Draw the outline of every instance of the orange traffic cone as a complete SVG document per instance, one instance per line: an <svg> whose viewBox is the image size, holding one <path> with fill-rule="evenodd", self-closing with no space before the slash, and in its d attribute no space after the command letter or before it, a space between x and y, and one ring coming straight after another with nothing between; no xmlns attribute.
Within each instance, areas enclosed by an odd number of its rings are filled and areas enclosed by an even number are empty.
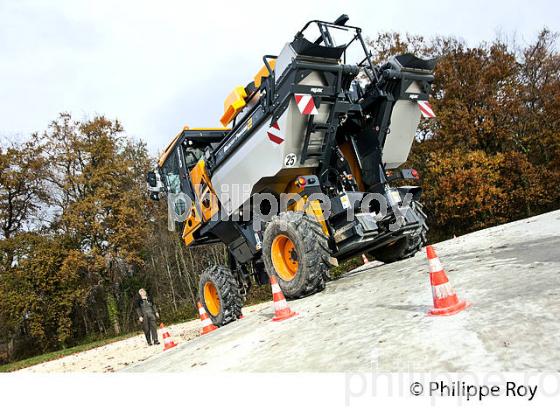
<svg viewBox="0 0 560 410"><path fill-rule="evenodd" d="M218 329L218 327L212 323L211 319L210 318L206 312L203 306L200 302L197 302L199 313L200 319L202 323L203 328L201 330L201 335L204 335Z"/></svg>
<svg viewBox="0 0 560 410"><path fill-rule="evenodd" d="M273 302L275 311L275 315L272 320L275 321L281 321L292 317L298 314L292 311L289 307L284 296L276 279L275 276L271 275L270 280L273 296Z"/></svg>
<svg viewBox="0 0 560 410"><path fill-rule="evenodd" d="M470 306L470 303L464 300L459 300L454 290L450 284L447 276L439 259L436 254L435 250L431 246L427 246L426 248L430 271L430 278L432 289L434 308L427 315L451 315L459 312Z"/></svg>
<svg viewBox="0 0 560 410"><path fill-rule="evenodd" d="M164 348L163 351L165 351L173 347L177 346L177 343L174 342L166 328L165 328L163 323L160 323L160 327L164 344Z"/></svg>
<svg viewBox="0 0 560 410"><path fill-rule="evenodd" d="M362 253L362 259L364 264L368 264L369 262L369 261L364 253L363 255Z"/></svg>

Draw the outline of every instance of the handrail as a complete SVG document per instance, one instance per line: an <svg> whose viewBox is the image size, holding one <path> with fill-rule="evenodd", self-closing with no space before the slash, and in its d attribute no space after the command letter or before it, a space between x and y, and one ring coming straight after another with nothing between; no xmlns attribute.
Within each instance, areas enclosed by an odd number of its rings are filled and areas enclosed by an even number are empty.
<svg viewBox="0 0 560 410"><path fill-rule="evenodd" d="M271 67L268 61L268 59L276 59L277 57L278 56L270 55L264 55L263 58L264 63L269 73L269 80L266 82L268 83L270 88L269 92L267 92L267 105L271 104L273 100L275 92L275 72Z"/></svg>

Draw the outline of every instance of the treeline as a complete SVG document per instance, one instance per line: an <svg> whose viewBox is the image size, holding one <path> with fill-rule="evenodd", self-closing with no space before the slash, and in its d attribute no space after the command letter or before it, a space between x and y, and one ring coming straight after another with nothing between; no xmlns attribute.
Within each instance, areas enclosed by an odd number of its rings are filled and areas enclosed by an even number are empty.
<svg viewBox="0 0 560 410"><path fill-rule="evenodd" d="M192 251L181 248L177 233L167 232L165 205L147 200L145 174L154 165L144 144L127 137L119 122L100 117L84 121L74 121L69 114L62 114L41 134L35 134L22 144L12 144L0 148L0 207L1 225L0 254L0 341L3 345L4 361L74 344L86 339L119 334L138 329L134 305L139 287L144 287L157 297L165 320L178 320L194 316L198 272L209 264L224 261L224 249L218 246Z"/></svg>
<svg viewBox="0 0 560 410"><path fill-rule="evenodd" d="M76 122L69 114L61 114L44 132L35 134L23 143L0 145L0 363L98 338L138 329L134 307L138 288L145 287L158 300L164 322L194 317L199 271L212 264L225 262L225 249L219 245L185 250L175 233L167 231L165 204L147 200L145 173L154 163L144 144L127 136L119 122L100 117ZM558 208L560 202L560 56L555 49L555 35L544 30L534 43L521 48L498 40L472 48L453 38L424 39L418 36L384 33L370 43L375 55L380 61L395 53L409 52L439 58L432 98L436 119L422 122L408 165L420 170L430 228L430 240L434 241Z"/></svg>
<svg viewBox="0 0 560 410"><path fill-rule="evenodd" d="M496 40L471 49L462 41L452 38L437 38L427 41L420 36L385 33L372 42L376 57L381 61L391 54L408 52L427 57L438 57L431 102L437 119L422 121L408 164L420 171L425 203L429 215L430 239L434 241L556 209L560 206L560 55L556 49L556 34L544 29L534 43L521 47L511 42Z"/></svg>

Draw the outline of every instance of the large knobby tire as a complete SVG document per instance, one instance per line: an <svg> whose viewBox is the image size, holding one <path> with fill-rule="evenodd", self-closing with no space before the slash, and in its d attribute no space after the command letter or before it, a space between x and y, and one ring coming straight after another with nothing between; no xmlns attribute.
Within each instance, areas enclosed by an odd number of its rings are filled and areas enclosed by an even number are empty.
<svg viewBox="0 0 560 410"><path fill-rule="evenodd" d="M428 227L426 223L426 215L423 211L423 206L419 202L413 201L411 204L411 208L415 211L421 222L421 229L413 235L406 236L393 243L388 246L375 250L369 253L375 259L385 263L390 263L412 257L427 243L427 237Z"/></svg>
<svg viewBox="0 0 560 410"><path fill-rule="evenodd" d="M315 219L304 213L290 211L274 216L265 229L263 241L263 257L266 269L269 275L275 276L286 298L291 299L300 298L323 290L325 286L325 277L328 277L329 266L328 262L330 255L327 238L323 233L321 226Z"/></svg>
<svg viewBox="0 0 560 410"><path fill-rule="evenodd" d="M209 316L214 324L218 326L223 326L237 319L241 316L241 311L243 304L243 299L240 292L240 286L235 276L229 268L222 266L216 265L207 269L200 275L199 288L199 298Z"/></svg>

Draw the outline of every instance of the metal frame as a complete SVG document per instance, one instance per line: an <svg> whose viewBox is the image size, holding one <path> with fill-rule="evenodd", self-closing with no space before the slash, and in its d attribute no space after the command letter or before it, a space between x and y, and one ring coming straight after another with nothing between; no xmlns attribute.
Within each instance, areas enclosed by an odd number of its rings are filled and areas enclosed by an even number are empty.
<svg viewBox="0 0 560 410"><path fill-rule="evenodd" d="M332 41L330 33L327 29L330 27L335 29L348 31L348 29L355 30L355 34L351 41L346 44L344 52L344 63L346 63L346 49L356 40L358 40L364 52L365 56L363 60L357 65L361 67L366 63L378 82L379 79L378 70L371 60L371 53L369 52L361 34L361 27L349 26L345 24L339 24L318 20L311 20L305 24L305 25L296 35L296 37L303 35L304 31L313 23L317 24L322 35L319 39L316 40L315 44L320 44L320 40L325 40L325 35L329 39L332 47ZM371 82L375 79L365 70L366 74L369 78Z"/></svg>

